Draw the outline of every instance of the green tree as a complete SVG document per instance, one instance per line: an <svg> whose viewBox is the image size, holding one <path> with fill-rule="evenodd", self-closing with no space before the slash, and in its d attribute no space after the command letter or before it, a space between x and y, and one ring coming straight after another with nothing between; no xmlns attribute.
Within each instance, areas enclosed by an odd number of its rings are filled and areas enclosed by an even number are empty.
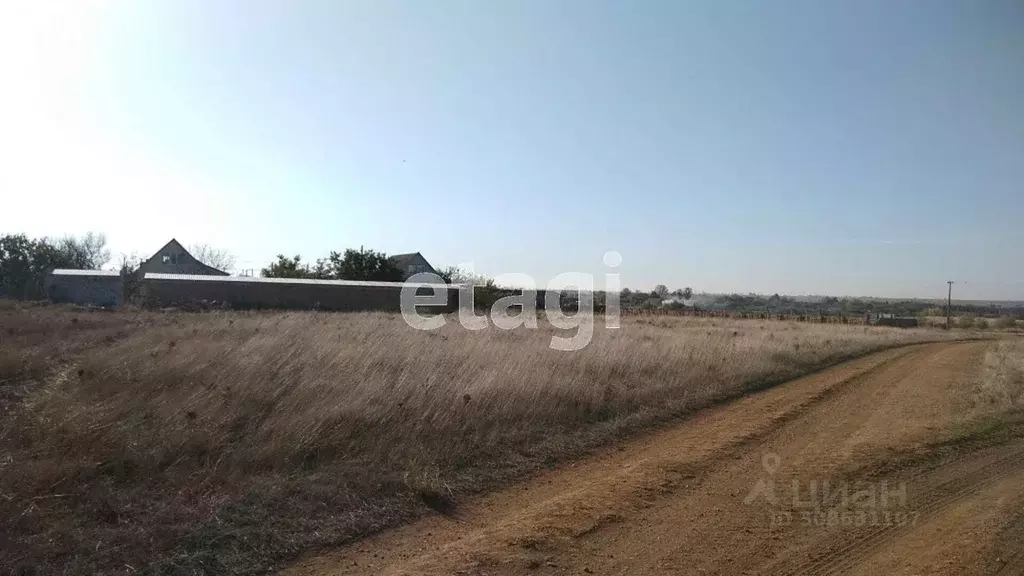
<svg viewBox="0 0 1024 576"><path fill-rule="evenodd" d="M24 235L5 235L0 237L0 294L13 298L26 298L29 284L33 274L33 255L35 250L34 241L30 240Z"/></svg>
<svg viewBox="0 0 1024 576"><path fill-rule="evenodd" d="M296 255L292 258L288 258L282 254L277 254L277 260L261 270L261 276L268 278L312 278L312 272L307 264L303 264L300 255Z"/></svg>
<svg viewBox="0 0 1024 576"><path fill-rule="evenodd" d="M358 250L348 249L341 253L332 251L328 258L318 258L313 266L303 262L300 254L290 258L279 253L276 260L261 270L261 276L271 278L324 279L401 282L404 278L402 270L385 254L371 250Z"/></svg>
<svg viewBox="0 0 1024 576"><path fill-rule="evenodd" d="M344 253L332 252L328 259L333 278L347 280L400 282L404 280L403 271L385 253L372 250L360 250L346 249Z"/></svg>
<svg viewBox="0 0 1024 576"><path fill-rule="evenodd" d="M330 265L326 259L318 258L314 266L310 268L307 266L310 278L317 279L332 279L333 277Z"/></svg>
<svg viewBox="0 0 1024 576"><path fill-rule="evenodd" d="M652 295L664 299L669 295L669 291L667 287L663 284L657 284L652 291Z"/></svg>
<svg viewBox="0 0 1024 576"><path fill-rule="evenodd" d="M456 266L448 266L439 271L438 274L445 283L450 284L468 284L481 285L486 283L487 278L483 276L474 274L470 271L464 270Z"/></svg>
<svg viewBox="0 0 1024 576"><path fill-rule="evenodd" d="M30 299L45 297L42 289L44 276L54 268L87 269L98 269L109 261L110 255L107 249L105 236L89 232L82 237L67 236L56 241L51 241L47 238L31 239L23 234L8 234L0 236L0 294L13 298Z"/></svg>

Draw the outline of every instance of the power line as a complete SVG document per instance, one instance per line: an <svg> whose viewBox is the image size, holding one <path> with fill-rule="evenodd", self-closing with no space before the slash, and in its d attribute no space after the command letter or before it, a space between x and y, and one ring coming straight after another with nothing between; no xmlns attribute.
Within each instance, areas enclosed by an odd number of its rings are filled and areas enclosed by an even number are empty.
<svg viewBox="0 0 1024 576"><path fill-rule="evenodd" d="M948 290L946 312L946 328L947 330L951 328L951 295L952 285L957 282L950 280L947 281L948 286ZM963 281L958 283L967 284L967 282Z"/></svg>

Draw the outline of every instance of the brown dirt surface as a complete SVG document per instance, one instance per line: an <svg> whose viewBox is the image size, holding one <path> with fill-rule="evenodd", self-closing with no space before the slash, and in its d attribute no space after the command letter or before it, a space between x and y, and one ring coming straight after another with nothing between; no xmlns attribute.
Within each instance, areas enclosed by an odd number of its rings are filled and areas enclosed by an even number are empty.
<svg viewBox="0 0 1024 576"><path fill-rule="evenodd" d="M1024 574L1024 437L1016 429L999 434L975 433L965 426L970 384L988 342L920 344L882 352L701 412L681 424L620 445L594 457L545 472L519 484L463 502L449 515L436 514L323 555L307 557L284 571L293 576L368 574L380 575L661 574Z"/></svg>

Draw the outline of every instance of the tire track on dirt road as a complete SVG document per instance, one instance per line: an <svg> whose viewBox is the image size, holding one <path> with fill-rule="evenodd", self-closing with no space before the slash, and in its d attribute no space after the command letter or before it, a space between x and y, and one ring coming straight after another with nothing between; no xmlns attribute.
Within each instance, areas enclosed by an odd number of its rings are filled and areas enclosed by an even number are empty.
<svg viewBox="0 0 1024 576"><path fill-rule="evenodd" d="M1019 576L1024 575L1024 546L1020 546L1024 539L1024 513L1020 513L1013 521L1009 528L1005 531L1001 539L1000 546L1009 552L1007 559L995 574L995 576Z"/></svg>
<svg viewBox="0 0 1024 576"><path fill-rule="evenodd" d="M1009 476L1021 473L1024 468L1024 443L1015 443L1011 446L997 447L994 459L990 453L963 460L956 471L947 470L945 466L935 470L930 474L917 475L915 485L927 487L909 503L910 516L905 523L900 522L886 523L873 527L848 529L834 539L820 543L821 551L817 557L792 567L772 566L767 573L791 576L820 576L841 574L855 565L885 541L896 537L899 533L911 530L917 523L927 519L944 509L973 496Z"/></svg>
<svg viewBox="0 0 1024 576"><path fill-rule="evenodd" d="M603 454L540 475L500 491L474 498L460 507L457 517L430 516L323 556L306 558L285 571L294 575L339 574L711 574L834 573L860 561L867 553L901 533L896 530L772 526L768 520L772 504L758 501L744 502L758 482L770 476L777 487L829 478L852 478L869 482L880 477L917 478L915 502L931 515L987 486L983 470L995 478L1009 476L1024 467L1024 449L1017 445L945 459L938 472L907 473L884 466L900 453L919 451L937 438L938 431L956 421L964 409L962 389L987 344L975 342L927 344L880 352L698 413L682 424L629 441ZM775 469L765 470L766 454L779 462ZM819 553L831 546L837 552L830 558Z"/></svg>

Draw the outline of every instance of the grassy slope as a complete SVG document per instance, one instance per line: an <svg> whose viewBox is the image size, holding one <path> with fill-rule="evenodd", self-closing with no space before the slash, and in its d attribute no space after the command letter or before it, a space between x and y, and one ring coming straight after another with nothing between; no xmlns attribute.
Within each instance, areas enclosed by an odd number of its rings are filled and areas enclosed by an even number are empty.
<svg viewBox="0 0 1024 576"><path fill-rule="evenodd" d="M666 318L625 320L621 330L596 329L592 344L569 354L547 348L553 329L467 332L451 322L437 333L410 330L398 316L379 314L256 313L178 314L118 312L84 313L57 306L0 310L0 402L5 413L0 428L0 571L35 568L39 572L125 572L125 566L163 573L255 573L310 547L333 545L404 520L432 505L447 505L453 495L481 489L581 454L642 428L671 419L708 403L883 347L947 337L939 332L776 322Z"/></svg>

